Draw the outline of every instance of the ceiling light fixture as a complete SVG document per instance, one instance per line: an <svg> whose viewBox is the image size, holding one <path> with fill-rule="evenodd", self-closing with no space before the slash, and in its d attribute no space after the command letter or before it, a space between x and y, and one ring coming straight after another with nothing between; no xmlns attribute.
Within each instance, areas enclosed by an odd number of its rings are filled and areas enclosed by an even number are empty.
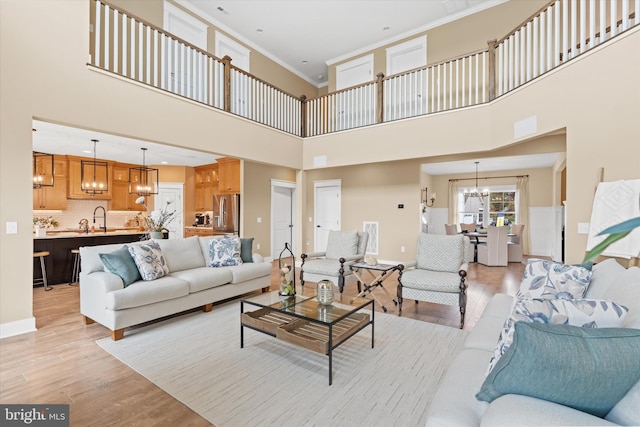
<svg viewBox="0 0 640 427"><path fill-rule="evenodd" d="M475 161L475 187L472 191L467 190L466 189L464 193L467 198L472 197L486 198L489 194L489 190L484 188L482 192L478 192L478 167L479 161Z"/></svg>
<svg viewBox="0 0 640 427"><path fill-rule="evenodd" d="M146 166L146 159L145 157L147 148L141 148L143 155L143 161L142 166L129 168L129 194L136 194L140 196L148 196L158 194L157 187L159 176L159 172L157 168L151 168Z"/></svg>
<svg viewBox="0 0 640 427"><path fill-rule="evenodd" d="M33 188L36 189L44 187L54 187L54 155L45 153L37 152L33 151L33 156Z"/></svg>
<svg viewBox="0 0 640 427"><path fill-rule="evenodd" d="M94 147L93 150L93 160L81 160L81 187L82 191L91 195L102 194L108 192L108 162L104 161L97 161L96 154L96 147L97 139L92 139Z"/></svg>

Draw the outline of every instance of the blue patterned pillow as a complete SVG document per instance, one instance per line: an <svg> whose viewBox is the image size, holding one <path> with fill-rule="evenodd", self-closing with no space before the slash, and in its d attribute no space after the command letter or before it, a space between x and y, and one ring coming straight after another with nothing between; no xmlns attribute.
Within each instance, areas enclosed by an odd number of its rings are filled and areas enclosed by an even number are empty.
<svg viewBox="0 0 640 427"><path fill-rule="evenodd" d="M209 248L210 266L213 267L234 266L243 264L240 251L241 247L241 242L239 236L230 236L217 239L215 238L211 240Z"/></svg>
<svg viewBox="0 0 640 427"><path fill-rule="evenodd" d="M158 243L152 240L145 244L133 245L128 248L130 253L134 260L143 280L148 281L163 277L169 273L169 269L166 260Z"/></svg>
<svg viewBox="0 0 640 427"><path fill-rule="evenodd" d="M514 329L517 322L571 325L587 328L600 328L621 327L629 309L612 301L589 299L576 300L526 299L517 299L510 315L506 320L496 348L487 371L487 375L491 372L502 355L507 351L513 340Z"/></svg>
<svg viewBox="0 0 640 427"><path fill-rule="evenodd" d="M573 266L545 260L536 260L529 262L525 268L524 274L518 294L515 296L522 298L567 299L578 299L584 297L590 282L592 273L590 269L576 265Z"/></svg>

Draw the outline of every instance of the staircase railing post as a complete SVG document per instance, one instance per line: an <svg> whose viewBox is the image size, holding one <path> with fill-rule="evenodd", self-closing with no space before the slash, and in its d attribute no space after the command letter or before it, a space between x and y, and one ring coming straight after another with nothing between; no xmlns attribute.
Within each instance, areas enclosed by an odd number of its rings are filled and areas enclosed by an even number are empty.
<svg viewBox="0 0 640 427"><path fill-rule="evenodd" d="M307 119L308 121L307 112L307 99L306 95L302 95L300 98L301 104L301 127L300 136L302 137L306 137L307 135Z"/></svg>
<svg viewBox="0 0 640 427"><path fill-rule="evenodd" d="M224 103L223 107L225 112L231 112L231 56L226 55L222 58L222 62L224 67Z"/></svg>
<svg viewBox="0 0 640 427"><path fill-rule="evenodd" d="M377 74L376 87L377 85L377 98L376 119L376 123L382 123L384 120L384 82L383 84L384 74L381 72Z"/></svg>
<svg viewBox="0 0 640 427"><path fill-rule="evenodd" d="M496 88L497 74L496 59L496 55L497 39L492 40L488 41L488 76L489 80L488 85L489 97L489 101L495 100L496 96Z"/></svg>

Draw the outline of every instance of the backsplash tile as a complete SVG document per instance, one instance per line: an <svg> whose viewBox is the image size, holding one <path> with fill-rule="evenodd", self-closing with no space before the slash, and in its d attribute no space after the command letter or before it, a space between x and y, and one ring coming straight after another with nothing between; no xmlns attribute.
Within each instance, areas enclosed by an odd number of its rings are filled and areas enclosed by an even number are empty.
<svg viewBox="0 0 640 427"><path fill-rule="evenodd" d="M41 210L33 212L33 217L51 217L59 222L58 229L62 230L68 228L79 228L79 223L82 218L89 220L89 227L93 226L93 212L99 206L103 206L106 210L108 207L108 202L104 200L87 200L67 199L67 209L63 211L56 210L52 211ZM138 211L107 211L107 227L124 227L128 226L127 222L135 217ZM102 218L97 218L95 228L102 226ZM101 217L102 213L100 209L99 216Z"/></svg>

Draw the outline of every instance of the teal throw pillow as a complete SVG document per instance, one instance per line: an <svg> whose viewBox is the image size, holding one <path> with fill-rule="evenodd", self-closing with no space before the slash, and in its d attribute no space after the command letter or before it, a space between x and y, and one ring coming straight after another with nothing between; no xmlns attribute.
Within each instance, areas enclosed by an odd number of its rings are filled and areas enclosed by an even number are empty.
<svg viewBox="0 0 640 427"><path fill-rule="evenodd" d="M99 256L103 264L108 271L121 277L124 283L125 288L134 282L142 279L139 271L128 249L128 245L124 245L123 247L110 253L100 253Z"/></svg>
<svg viewBox="0 0 640 427"><path fill-rule="evenodd" d="M513 342L488 376L476 396L478 400L490 402L504 394L516 394L538 398L573 408L603 418L625 395L640 378L640 330L628 328L584 328L575 326L516 322Z"/></svg>
<svg viewBox="0 0 640 427"><path fill-rule="evenodd" d="M252 246L254 238L252 237L250 238L241 238L241 258L244 264L245 263L251 263L253 262L252 253L253 253Z"/></svg>

